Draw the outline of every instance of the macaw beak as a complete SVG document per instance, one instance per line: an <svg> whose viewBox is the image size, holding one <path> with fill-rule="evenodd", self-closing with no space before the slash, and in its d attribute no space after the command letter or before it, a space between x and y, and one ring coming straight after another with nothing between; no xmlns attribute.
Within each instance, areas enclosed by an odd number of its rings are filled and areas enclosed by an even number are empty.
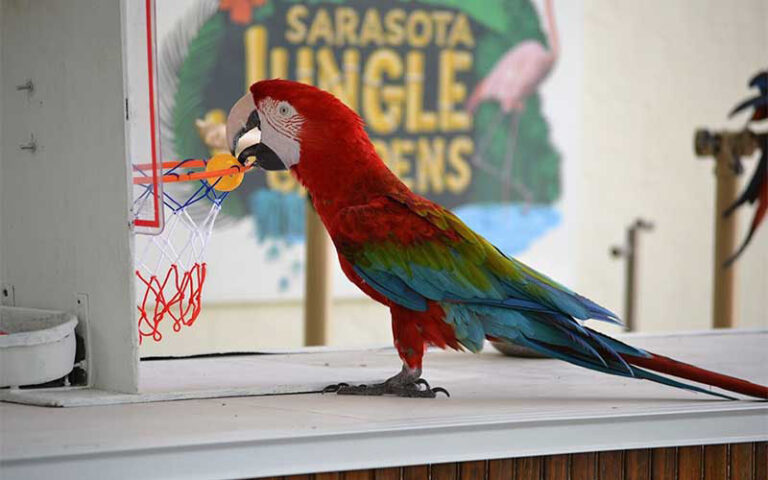
<svg viewBox="0 0 768 480"><path fill-rule="evenodd" d="M255 165L265 170L287 170L286 166L275 152L263 142L259 113L254 104L252 96L249 92L235 104L230 111L227 121L227 141L231 152L244 167Z"/></svg>

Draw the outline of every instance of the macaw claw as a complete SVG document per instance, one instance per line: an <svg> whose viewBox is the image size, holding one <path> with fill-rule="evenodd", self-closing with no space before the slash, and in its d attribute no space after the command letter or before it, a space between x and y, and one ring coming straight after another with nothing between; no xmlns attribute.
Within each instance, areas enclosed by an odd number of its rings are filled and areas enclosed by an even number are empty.
<svg viewBox="0 0 768 480"><path fill-rule="evenodd" d="M341 383L328 385L320 392L323 393L335 393L339 391L342 387L349 387L349 384L345 383Z"/></svg>
<svg viewBox="0 0 768 480"><path fill-rule="evenodd" d="M431 389L433 393L443 393L447 396L446 397L450 398L450 393L444 388L440 387L436 387L432 389Z"/></svg>
<svg viewBox="0 0 768 480"><path fill-rule="evenodd" d="M426 391L430 391L435 394L438 393L444 393L448 397L450 397L450 393L444 388L440 387L431 387L429 383L424 379L420 378L413 383L424 386Z"/></svg>

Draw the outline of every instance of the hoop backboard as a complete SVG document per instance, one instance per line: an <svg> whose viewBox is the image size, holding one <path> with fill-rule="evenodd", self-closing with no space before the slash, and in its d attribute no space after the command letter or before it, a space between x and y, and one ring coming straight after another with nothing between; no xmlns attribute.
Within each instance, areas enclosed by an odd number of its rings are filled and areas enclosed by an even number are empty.
<svg viewBox="0 0 768 480"><path fill-rule="evenodd" d="M155 9L154 0L129 0L125 2L126 20L126 30L123 37L126 67L126 123L130 174L134 177L145 176L151 179L149 183L133 184L132 191L131 220L136 233L156 235L163 230L164 222L162 182L162 167L160 145L156 56Z"/></svg>

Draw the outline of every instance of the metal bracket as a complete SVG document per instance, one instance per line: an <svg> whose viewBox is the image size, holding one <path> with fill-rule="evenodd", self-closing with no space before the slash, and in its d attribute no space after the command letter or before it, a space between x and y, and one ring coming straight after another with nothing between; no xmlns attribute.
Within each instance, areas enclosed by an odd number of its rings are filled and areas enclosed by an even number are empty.
<svg viewBox="0 0 768 480"><path fill-rule="evenodd" d="M15 306L15 288L13 284L7 283L3 283L0 287L0 305L9 306Z"/></svg>
<svg viewBox="0 0 768 480"><path fill-rule="evenodd" d="M699 129L695 131L694 140L694 149L696 156L700 158L719 157L727 158L727 165L735 175L740 175L744 169L740 158L752 155L759 146L758 135L748 129L737 132L730 132L726 131L714 132L704 129Z"/></svg>
<svg viewBox="0 0 768 480"><path fill-rule="evenodd" d="M38 149L38 145L35 139L33 134L30 134L30 140L28 143L19 145L19 148L24 151L24 150L34 154L37 150Z"/></svg>
<svg viewBox="0 0 768 480"><path fill-rule="evenodd" d="M27 91L28 96L31 96L34 92L35 89L34 84L31 79L30 81L29 78L25 83L21 85L17 85L16 88L17 91Z"/></svg>
<svg viewBox="0 0 768 480"><path fill-rule="evenodd" d="M82 339L85 356L82 358L76 358L76 362L75 367L79 368L86 377L83 379L77 379L76 383L91 386L93 377L92 364L92 349L90 337L89 312L89 299L87 294L83 293L78 293L75 297L75 313L78 318L78 324L75 330L77 336Z"/></svg>

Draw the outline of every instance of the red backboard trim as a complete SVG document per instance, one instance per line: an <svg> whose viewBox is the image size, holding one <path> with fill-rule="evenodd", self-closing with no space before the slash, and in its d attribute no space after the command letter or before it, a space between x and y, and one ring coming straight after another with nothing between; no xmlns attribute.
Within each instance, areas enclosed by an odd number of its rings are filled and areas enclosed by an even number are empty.
<svg viewBox="0 0 768 480"><path fill-rule="evenodd" d="M155 186L161 180L158 175L160 167L158 163L157 152L156 124L155 111L154 70L153 39L153 19L154 15L153 0L146 0L145 3L148 70L149 101L150 105L150 127L152 178L152 182ZM160 213L160 200L157 189L153 189L154 218L152 220L142 219L134 219L134 226L154 228L160 228L161 224Z"/></svg>

